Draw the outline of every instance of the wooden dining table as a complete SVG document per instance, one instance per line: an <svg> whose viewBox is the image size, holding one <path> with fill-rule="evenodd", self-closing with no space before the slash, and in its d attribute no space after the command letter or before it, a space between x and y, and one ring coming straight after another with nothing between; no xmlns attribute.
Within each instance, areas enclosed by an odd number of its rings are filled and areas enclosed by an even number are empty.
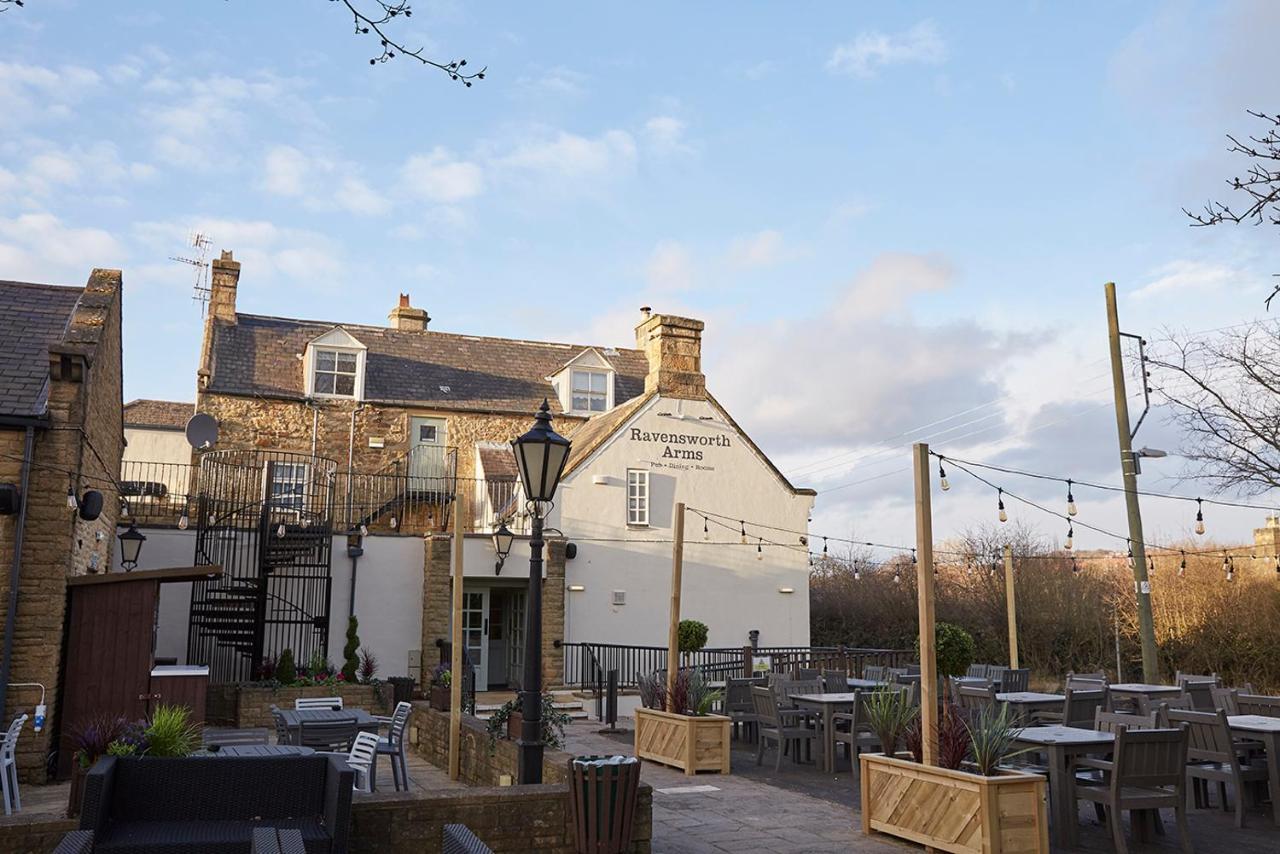
<svg viewBox="0 0 1280 854"><path fill-rule="evenodd" d="M1146 683L1117 683L1107 686L1108 709L1114 709L1114 697L1133 699L1143 696L1148 698L1181 694L1183 689L1177 686Z"/></svg>
<svg viewBox="0 0 1280 854"><path fill-rule="evenodd" d="M1265 750L1268 773L1268 789L1272 807L1273 823L1280 826L1280 718L1258 715L1228 715L1228 723L1233 734L1246 735L1250 740L1262 742Z"/></svg>
<svg viewBox="0 0 1280 854"><path fill-rule="evenodd" d="M799 708L820 712L822 720L822 770L827 773L834 772L835 756L835 743L832 737L834 730L834 716L838 711L851 712L859 697L859 692L846 693L796 694L788 697Z"/></svg>
<svg viewBox="0 0 1280 854"><path fill-rule="evenodd" d="M1115 736L1111 733L1058 725L1027 727L1017 730L1014 743L1022 747L1031 747L1045 752L1048 758L1048 782L1051 832L1056 846L1070 848L1076 844L1077 814L1073 760L1077 756L1112 752Z"/></svg>

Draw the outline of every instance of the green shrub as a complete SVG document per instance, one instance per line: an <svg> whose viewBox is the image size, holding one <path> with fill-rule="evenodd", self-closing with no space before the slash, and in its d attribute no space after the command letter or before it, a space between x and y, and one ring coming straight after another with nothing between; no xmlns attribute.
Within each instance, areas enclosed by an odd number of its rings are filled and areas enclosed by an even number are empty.
<svg viewBox="0 0 1280 854"><path fill-rule="evenodd" d="M292 649L285 649L282 653L276 668L275 677L283 685L290 685L297 680L297 672L294 660L294 655Z"/></svg>
<svg viewBox="0 0 1280 854"><path fill-rule="evenodd" d="M358 628L358 620L354 615L349 617L346 633L346 643L343 650L344 661L341 672L345 681L352 684L356 683L360 662L359 654L360 640L357 632Z"/></svg>
<svg viewBox="0 0 1280 854"><path fill-rule="evenodd" d="M199 742L199 732L197 727L189 721L190 711L186 706L159 705L154 711L145 732L147 743L147 755L155 757L185 757L192 753Z"/></svg>
<svg viewBox="0 0 1280 854"><path fill-rule="evenodd" d="M964 628L945 622L936 622L935 627L935 651L937 671L938 675L944 677L962 677L973 663L976 652L976 645L972 636ZM915 647L918 655L919 649L919 640L917 636Z"/></svg>
<svg viewBox="0 0 1280 854"><path fill-rule="evenodd" d="M700 621L691 619L680 620L678 627L678 648L681 653L690 653L699 651L706 645L708 637L708 628L706 624Z"/></svg>

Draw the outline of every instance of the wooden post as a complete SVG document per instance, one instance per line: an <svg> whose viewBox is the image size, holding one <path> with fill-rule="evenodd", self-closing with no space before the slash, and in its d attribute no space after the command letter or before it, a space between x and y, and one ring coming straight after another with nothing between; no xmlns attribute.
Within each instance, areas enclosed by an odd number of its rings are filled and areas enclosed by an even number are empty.
<svg viewBox="0 0 1280 854"><path fill-rule="evenodd" d="M913 447L916 507L917 576L919 636L921 677L921 720L923 740L922 758L925 765L936 765L938 712L936 655L935 646L934 570L933 566L929 452L927 443L916 443Z"/></svg>
<svg viewBox="0 0 1280 854"><path fill-rule="evenodd" d="M449 776L452 781L460 778L460 748L461 722L464 673L463 662L463 630L462 621L464 576L463 567L463 539L462 520L464 505L462 493L458 490L454 495L453 556L453 568L451 614L451 669L449 737Z"/></svg>
<svg viewBox="0 0 1280 854"><path fill-rule="evenodd" d="M1004 547L1004 566L1008 629L1008 639L1010 667L1014 669L1019 668L1016 614L1016 596L1015 592L1013 554L1011 545L1007 544Z"/></svg>
<svg viewBox="0 0 1280 854"><path fill-rule="evenodd" d="M674 713L683 713L684 710L678 710L673 708L675 686L679 667L679 644L678 627L680 619L680 608L685 511L685 504L681 502L675 505L671 589L669 619L667 678L667 696L666 711Z"/></svg>

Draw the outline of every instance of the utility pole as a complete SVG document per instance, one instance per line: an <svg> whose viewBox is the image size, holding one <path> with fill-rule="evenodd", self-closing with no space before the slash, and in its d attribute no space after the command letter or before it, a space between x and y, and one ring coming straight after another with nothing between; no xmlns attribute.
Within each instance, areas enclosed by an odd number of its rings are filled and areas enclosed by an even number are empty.
<svg viewBox="0 0 1280 854"><path fill-rule="evenodd" d="M927 443L915 443L913 447L913 459L915 490L918 612L921 677L920 707L922 740L922 757L924 765L936 765L938 750L938 716L935 609L934 602L934 570L929 449Z"/></svg>
<svg viewBox="0 0 1280 854"><path fill-rule="evenodd" d="M1143 681L1152 684L1159 684L1159 673L1142 524L1137 487L1137 461L1132 448L1132 437L1122 359L1115 284L1109 281L1105 286L1109 341L1119 445L1127 513L1143 665Z"/></svg>

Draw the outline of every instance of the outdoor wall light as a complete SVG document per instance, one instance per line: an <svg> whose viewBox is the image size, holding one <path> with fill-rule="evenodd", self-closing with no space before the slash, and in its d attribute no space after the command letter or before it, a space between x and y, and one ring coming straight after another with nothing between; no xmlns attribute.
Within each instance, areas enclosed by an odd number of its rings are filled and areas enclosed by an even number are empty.
<svg viewBox="0 0 1280 854"><path fill-rule="evenodd" d="M796 591L791 587L780 587L777 591L781 594L792 594Z"/></svg>
<svg viewBox="0 0 1280 854"><path fill-rule="evenodd" d="M568 591L573 592L581 592L585 591L585 586L580 584L573 584L568 586Z"/></svg>
<svg viewBox="0 0 1280 854"><path fill-rule="evenodd" d="M127 572L136 567L142 546L147 538L137 530L135 525L131 523L128 529L118 536L121 549L121 565Z"/></svg>
<svg viewBox="0 0 1280 854"><path fill-rule="evenodd" d="M513 545L514 535L506 526L505 522L501 522L498 528L492 535L492 541L496 556L495 567L495 575L500 575L506 559Z"/></svg>

